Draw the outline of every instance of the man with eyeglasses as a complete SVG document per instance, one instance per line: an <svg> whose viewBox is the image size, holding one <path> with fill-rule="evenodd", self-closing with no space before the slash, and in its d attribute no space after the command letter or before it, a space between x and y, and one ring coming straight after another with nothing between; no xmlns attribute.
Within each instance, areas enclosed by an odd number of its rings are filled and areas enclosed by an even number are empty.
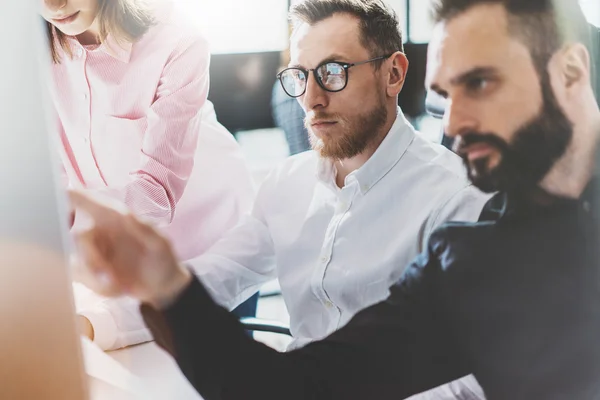
<svg viewBox="0 0 600 400"><path fill-rule="evenodd" d="M306 113L306 123L314 151L291 157L267 177L260 188L252 214L201 257L186 262L219 303L230 310L254 293L267 281L278 278L289 314L294 348L325 337L346 324L355 313L386 298L390 287L402 274L408 262L424 249L430 233L437 227L450 220L472 221L477 219L488 196L471 186L460 158L448 150L421 137L406 120L396 104L408 69L397 15L381 0L307 0L294 8L291 14L295 27L291 40L291 64L277 76L285 92L298 100ZM477 384L471 379L439 388L435 399L454 398L479 398Z"/></svg>

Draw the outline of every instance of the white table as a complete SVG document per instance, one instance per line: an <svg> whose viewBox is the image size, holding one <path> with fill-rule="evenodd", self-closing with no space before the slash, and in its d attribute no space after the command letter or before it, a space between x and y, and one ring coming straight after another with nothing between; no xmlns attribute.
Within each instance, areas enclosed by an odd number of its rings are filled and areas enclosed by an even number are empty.
<svg viewBox="0 0 600 400"><path fill-rule="evenodd" d="M91 395L90 400L128 400L133 399L154 400L172 399L183 400L202 400L181 372L173 359L153 342L103 354L98 351L89 362L95 365L106 363L107 368L114 360L119 363L128 373L117 368L109 368L112 372L107 370L107 379L100 379L88 377ZM127 385L127 389L119 388L123 382ZM135 391L141 385L144 392Z"/></svg>

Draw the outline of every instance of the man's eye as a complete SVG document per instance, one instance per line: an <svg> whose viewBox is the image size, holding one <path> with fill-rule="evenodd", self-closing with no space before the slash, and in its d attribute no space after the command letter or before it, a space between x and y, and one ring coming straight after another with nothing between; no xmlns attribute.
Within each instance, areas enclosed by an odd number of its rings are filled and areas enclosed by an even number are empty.
<svg viewBox="0 0 600 400"><path fill-rule="evenodd" d="M467 85L467 89L471 92L479 92L485 90L488 85L488 80L487 80L483 78L475 78L468 81L466 87Z"/></svg>

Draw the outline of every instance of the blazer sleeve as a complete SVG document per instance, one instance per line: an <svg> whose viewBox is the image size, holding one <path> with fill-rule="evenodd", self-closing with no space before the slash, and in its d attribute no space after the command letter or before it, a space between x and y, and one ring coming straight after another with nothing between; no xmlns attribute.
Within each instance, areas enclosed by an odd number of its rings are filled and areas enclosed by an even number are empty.
<svg viewBox="0 0 600 400"><path fill-rule="evenodd" d="M223 400L256 398L277 400L284 398L291 400L317 399L330 400L367 399L400 399L430 389L468 374L469 367L455 346L437 307L435 291L441 273L432 257L424 253L411 265L401 280L391 288L391 295L387 300L360 312L345 327L323 340L288 353L280 353L249 338L235 317L213 302L199 280L195 279L170 308L160 312L146 305L141 306L144 317L159 344L172 354L188 379L206 400Z"/></svg>

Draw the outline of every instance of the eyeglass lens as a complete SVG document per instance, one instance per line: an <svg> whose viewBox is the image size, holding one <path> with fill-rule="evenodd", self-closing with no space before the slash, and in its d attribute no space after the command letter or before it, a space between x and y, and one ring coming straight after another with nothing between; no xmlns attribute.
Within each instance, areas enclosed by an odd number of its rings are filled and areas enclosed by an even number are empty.
<svg viewBox="0 0 600 400"><path fill-rule="evenodd" d="M346 70L343 65L336 63L328 63L320 66L314 71L323 88L329 91L340 91L346 86ZM284 71L281 75L281 80L283 87L288 94L295 97L302 95L306 88L307 76L303 70L296 68L291 68Z"/></svg>

